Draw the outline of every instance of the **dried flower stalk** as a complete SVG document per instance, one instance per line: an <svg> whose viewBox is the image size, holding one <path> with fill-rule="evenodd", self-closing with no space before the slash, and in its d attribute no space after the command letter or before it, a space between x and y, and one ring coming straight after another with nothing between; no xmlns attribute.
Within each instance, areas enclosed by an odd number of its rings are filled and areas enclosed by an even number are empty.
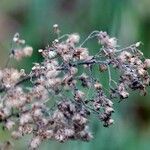
<svg viewBox="0 0 150 150"><path fill-rule="evenodd" d="M145 59L142 52L139 49L141 43L137 41L137 43L122 49L119 49L116 38L111 38L106 32L100 31L94 31L79 45L80 37L77 33L64 35L54 40L51 46L49 46L44 49L40 49L39 52L44 58L41 63L35 63L29 75L23 69L19 71L13 68L8 67L0 70L0 91L1 95L0 108L0 120L4 127L10 130L14 139L18 139L27 134L33 135L32 139L29 146L32 149L37 149L42 141L46 139L56 140L60 142L63 142L67 140L81 140L88 141L93 137L88 127L89 121L89 116L94 115L102 122L104 127L110 126L114 121L111 116L114 111L113 106L113 99L119 97L121 101L129 96L129 89L141 91L139 92L144 95L146 94L146 88L150 83L150 78L147 71L150 66L150 59ZM27 56L31 56L33 51L32 47L26 45L25 40L21 39L18 33L13 37L13 49L11 50L10 57L16 59L17 61ZM101 47L97 54L93 55L90 55L90 50L83 45L91 38L96 38ZM92 69L96 66L99 70L99 74L106 72L108 73L109 81L108 80L109 89L106 90L105 86L101 83L100 79L96 78ZM119 75L119 79L116 81L113 80L111 71L113 68ZM54 30L59 36L60 32L58 25L54 25ZM30 86L23 86L25 81L31 82ZM92 89L92 95L88 96L88 89ZM50 104L48 103L53 103L54 105Z"/></svg>

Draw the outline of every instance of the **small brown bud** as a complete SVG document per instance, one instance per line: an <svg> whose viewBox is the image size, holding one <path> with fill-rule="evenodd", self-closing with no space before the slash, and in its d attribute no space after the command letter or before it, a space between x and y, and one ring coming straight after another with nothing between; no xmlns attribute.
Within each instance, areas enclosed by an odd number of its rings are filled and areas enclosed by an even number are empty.
<svg viewBox="0 0 150 150"><path fill-rule="evenodd" d="M114 109L111 107L106 107L105 109L105 113L108 114L112 113L113 111L114 113Z"/></svg>
<svg viewBox="0 0 150 150"><path fill-rule="evenodd" d="M128 98L129 94L129 93L125 91L121 91L123 92L120 92L120 96L122 100L123 99Z"/></svg>
<svg viewBox="0 0 150 150"><path fill-rule="evenodd" d="M79 101L83 99L85 97L85 93L79 90L77 92L76 90L75 96L75 100Z"/></svg>
<svg viewBox="0 0 150 150"><path fill-rule="evenodd" d="M100 72L103 72L107 70L107 65L103 64L102 63L99 67Z"/></svg>
<svg viewBox="0 0 150 150"><path fill-rule="evenodd" d="M95 89L98 90L102 89L102 85L100 83L96 82L94 85Z"/></svg>

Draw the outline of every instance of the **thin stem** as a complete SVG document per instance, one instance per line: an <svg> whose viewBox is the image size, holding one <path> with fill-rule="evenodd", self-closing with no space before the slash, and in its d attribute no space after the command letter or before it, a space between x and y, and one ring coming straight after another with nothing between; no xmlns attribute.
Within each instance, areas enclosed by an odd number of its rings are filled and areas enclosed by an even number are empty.
<svg viewBox="0 0 150 150"><path fill-rule="evenodd" d="M111 73L109 65L107 65L109 78L109 85L112 89L112 84L111 86L112 81L117 87L117 82L112 79Z"/></svg>
<svg viewBox="0 0 150 150"><path fill-rule="evenodd" d="M57 39L57 40L61 40L62 39L69 36L69 34L65 34L63 35L58 38Z"/></svg>
<svg viewBox="0 0 150 150"><path fill-rule="evenodd" d="M115 51L116 53L121 52L127 50L131 50L136 47L135 44L133 44L131 45L126 47Z"/></svg>
<svg viewBox="0 0 150 150"><path fill-rule="evenodd" d="M72 64L72 66L84 65L97 64L108 64L108 62L104 61L94 60L96 59L90 59L92 60L79 62Z"/></svg>
<svg viewBox="0 0 150 150"><path fill-rule="evenodd" d="M109 78L109 85L111 88L111 79L112 81L111 74L109 64L108 66L107 64Z"/></svg>
<svg viewBox="0 0 150 150"><path fill-rule="evenodd" d="M87 105L86 105L84 101L81 101L85 108L87 108L93 112L97 114L99 114L99 112Z"/></svg>
<svg viewBox="0 0 150 150"><path fill-rule="evenodd" d="M9 56L6 62L5 67L6 69L8 67L10 60L10 56Z"/></svg>
<svg viewBox="0 0 150 150"><path fill-rule="evenodd" d="M94 60L96 59L91 59L91 60L79 62L72 64L69 65L76 67L75 66L83 65L96 64L108 64L108 62L104 61ZM31 82L31 78L32 79L37 77L33 74L30 74L26 76L17 82L14 86L14 87L19 85L25 82L30 80ZM9 90L11 89L7 89L4 87L0 87L0 93L4 92L5 91ZM58 67L57 70L63 70L68 69L64 66L60 67Z"/></svg>
<svg viewBox="0 0 150 150"><path fill-rule="evenodd" d="M95 36L97 36L97 34L99 33L99 31L94 31L90 33L89 36L82 42L79 47L82 47L90 39L94 38ZM93 34L94 34L94 35ZM93 35L93 36L92 36Z"/></svg>

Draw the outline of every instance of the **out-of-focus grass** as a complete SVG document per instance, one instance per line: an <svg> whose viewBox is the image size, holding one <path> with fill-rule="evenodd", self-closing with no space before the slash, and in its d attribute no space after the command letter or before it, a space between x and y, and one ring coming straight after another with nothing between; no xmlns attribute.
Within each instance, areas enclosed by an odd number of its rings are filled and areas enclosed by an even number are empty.
<svg viewBox="0 0 150 150"><path fill-rule="evenodd" d="M150 0L87 0L21 0L1 0L0 3L0 65L2 69L5 64L10 47L10 42L12 37L15 32L20 32L21 34L26 40L28 44L34 46L34 54L32 58L28 58L18 63L12 60L11 65L13 66L17 65L18 68L24 68L29 71L32 65L32 62L40 62L41 58L37 52L38 48L44 48L45 45L50 44L52 39L55 38L51 29L52 25L56 23L60 25L62 33L80 32L82 41L92 30L106 30L113 36L117 37L119 43L125 46L140 40L145 44L140 47L146 57L150 56L150 8L149 10ZM150 104L149 100L150 96L148 89L148 95L145 97L139 97L137 93L132 93L130 98L124 102L115 104L115 109L116 111L114 115L115 123L113 126L107 129L102 127L98 120L92 118L91 124L91 128L93 131L94 139L88 143L77 141L70 141L63 144L53 141L46 141L39 149L45 150L49 149L58 150L112 150L149 150L150 145L149 141L150 137ZM15 142L15 150L26 149L28 137ZM87 44L87 45L91 51L89 52L94 53L100 49L93 40ZM107 85L107 75L102 76L94 69L94 74L100 78L103 83ZM9 135L5 132L1 130L0 133L0 140L5 140ZM112 76L116 76L115 71Z"/></svg>

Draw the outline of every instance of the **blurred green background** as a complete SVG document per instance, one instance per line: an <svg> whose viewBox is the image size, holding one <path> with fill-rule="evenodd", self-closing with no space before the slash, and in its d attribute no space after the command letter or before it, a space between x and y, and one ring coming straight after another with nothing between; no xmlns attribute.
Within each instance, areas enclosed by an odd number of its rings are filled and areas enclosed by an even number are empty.
<svg viewBox="0 0 150 150"><path fill-rule="evenodd" d="M34 54L32 58L27 58L19 63L12 61L11 65L30 70L33 62L41 62L41 57L37 52L39 48L43 48L55 38L52 32L52 25L57 23L60 26L62 33L72 33L77 32L81 34L82 39L86 37L92 30L105 30L112 36L117 37L119 44L123 46L129 45L137 41L141 41L144 43L141 49L146 57L150 57L150 0L0 0L0 68L3 68L7 60L10 47L10 43L14 33L19 32L29 45L34 46ZM53 141L45 141L40 147L41 150L49 150L47 149L56 150L150 150L150 93L149 95L150 90L148 88L148 93L146 97L139 96L138 92L132 93L129 99L120 103L116 103L114 107L116 111L113 117L115 121L115 124L109 128L104 128L98 120L91 120L91 129L95 138L90 142L70 141L63 144ZM15 142L15 150L25 150L27 146L28 137L27 137ZM93 40L86 45L91 49L91 53L98 51L98 47ZM0 142L7 140L10 134L0 130Z"/></svg>

